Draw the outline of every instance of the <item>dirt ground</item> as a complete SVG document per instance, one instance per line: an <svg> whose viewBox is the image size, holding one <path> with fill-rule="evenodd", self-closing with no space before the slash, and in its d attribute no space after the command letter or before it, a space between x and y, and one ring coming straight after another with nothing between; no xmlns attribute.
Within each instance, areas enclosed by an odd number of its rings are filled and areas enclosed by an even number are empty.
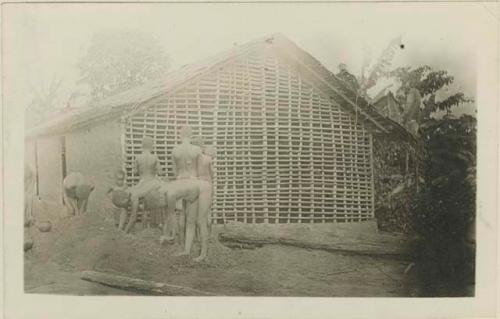
<svg viewBox="0 0 500 319"><path fill-rule="evenodd" d="M408 264L397 260L344 254L276 245L265 245L261 248L249 249L228 248L213 238L210 243L208 260L197 264L189 257L173 257L180 247L176 245L159 245L160 229L137 229L134 235L125 235L114 228L111 219L90 212L83 216L64 218L44 217L52 220L53 226L51 232L41 233L35 225L25 230L25 236L34 240L34 248L25 253L25 290L29 293L50 293L80 295L134 295L138 292L125 291L79 280L81 271L92 270L190 287L218 295L233 296L373 296L381 297L406 296L410 293L404 286L404 271ZM198 256L199 246L195 244L192 256Z"/></svg>

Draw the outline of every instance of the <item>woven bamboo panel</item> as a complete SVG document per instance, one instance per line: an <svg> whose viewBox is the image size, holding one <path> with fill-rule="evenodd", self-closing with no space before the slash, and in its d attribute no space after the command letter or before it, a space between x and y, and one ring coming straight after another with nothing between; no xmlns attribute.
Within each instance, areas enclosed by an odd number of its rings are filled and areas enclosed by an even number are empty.
<svg viewBox="0 0 500 319"><path fill-rule="evenodd" d="M343 111L309 81L269 52L242 57L212 73L172 96L166 96L144 112L135 115L126 122L124 135L125 147L124 161L130 186L138 181L132 169L134 157L141 152L141 140L145 134L154 137L156 153L168 178L173 179L171 156L172 149L179 142L178 131L183 125L190 125L196 135L202 135L206 143L216 145L217 151L215 162L215 194L212 212L212 219L221 223L234 220L251 223L312 223L362 221L373 217L373 188L370 135L354 117Z"/></svg>

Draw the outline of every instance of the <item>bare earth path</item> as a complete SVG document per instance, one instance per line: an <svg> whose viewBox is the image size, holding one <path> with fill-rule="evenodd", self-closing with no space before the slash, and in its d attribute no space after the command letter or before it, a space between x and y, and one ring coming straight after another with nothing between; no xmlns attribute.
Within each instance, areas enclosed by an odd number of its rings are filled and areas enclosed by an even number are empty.
<svg viewBox="0 0 500 319"><path fill-rule="evenodd" d="M35 243L33 249L25 253L25 292L82 295L132 295L138 293L113 288L80 280L81 271L90 270L183 286L224 296L307 296L311 297L370 296L384 297L397 296L408 296L403 284L403 273L409 262L388 258L342 253L280 245L266 245L253 249L231 249L214 240L210 243L208 260L199 264L186 257L173 257L180 248L175 245L159 245L159 229L136 230L134 236L128 236L116 230L108 217L90 212L84 216L54 219L52 230L42 234L35 226L25 230L25 236L33 238ZM198 244L193 248L193 256L198 255Z"/></svg>
<svg viewBox="0 0 500 319"><path fill-rule="evenodd" d="M151 274L151 266L144 269L136 269L133 274L122 271L117 272L113 265L94 268L97 270L166 282L212 292L218 295L261 296L379 296L404 296L405 292L402 283L402 274L406 265L398 261L379 259L361 256L349 256L320 251L270 245L253 250L233 251L237 264L227 267L215 268L205 264L198 265L185 260L186 267L181 269L172 266L169 273L158 270L158 274ZM79 295L119 295L136 293L112 288L80 280L80 272L51 262L43 263L32 254L28 253L25 259L25 290L30 293L49 293Z"/></svg>

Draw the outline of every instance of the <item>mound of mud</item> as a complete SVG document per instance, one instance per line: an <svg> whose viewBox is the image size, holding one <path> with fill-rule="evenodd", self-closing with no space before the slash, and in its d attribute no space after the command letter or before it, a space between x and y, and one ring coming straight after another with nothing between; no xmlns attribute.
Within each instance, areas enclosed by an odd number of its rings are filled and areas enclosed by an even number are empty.
<svg viewBox="0 0 500 319"><path fill-rule="evenodd" d="M191 259L199 254L199 246L197 242L193 246L191 257L174 257L175 253L182 249L176 244L171 245L165 244L161 245L159 240L161 233L160 229L140 229L140 225L136 225L134 235L125 234L114 227L112 221L90 212L88 214L60 219L54 222L52 232L42 233L35 228L30 228L30 234L35 243L33 253L39 260L47 262L54 262L69 270L77 271L90 270L95 270L152 280L165 281L177 276L187 275L193 272L199 272L214 271L233 267L235 263L235 252L215 241L211 242L209 248L209 258L205 261L196 263Z"/></svg>

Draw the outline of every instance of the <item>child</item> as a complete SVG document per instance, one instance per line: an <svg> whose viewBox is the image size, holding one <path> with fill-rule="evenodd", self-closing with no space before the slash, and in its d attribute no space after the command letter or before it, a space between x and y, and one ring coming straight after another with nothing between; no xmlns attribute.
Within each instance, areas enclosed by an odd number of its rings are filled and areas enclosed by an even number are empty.
<svg viewBox="0 0 500 319"><path fill-rule="evenodd" d="M108 190L108 194L112 193L111 194L111 199L114 206L113 211L115 226L120 230L124 230L127 214L127 210L130 205L130 193L127 186L125 182L125 172L121 170L117 170L115 174L115 185Z"/></svg>

